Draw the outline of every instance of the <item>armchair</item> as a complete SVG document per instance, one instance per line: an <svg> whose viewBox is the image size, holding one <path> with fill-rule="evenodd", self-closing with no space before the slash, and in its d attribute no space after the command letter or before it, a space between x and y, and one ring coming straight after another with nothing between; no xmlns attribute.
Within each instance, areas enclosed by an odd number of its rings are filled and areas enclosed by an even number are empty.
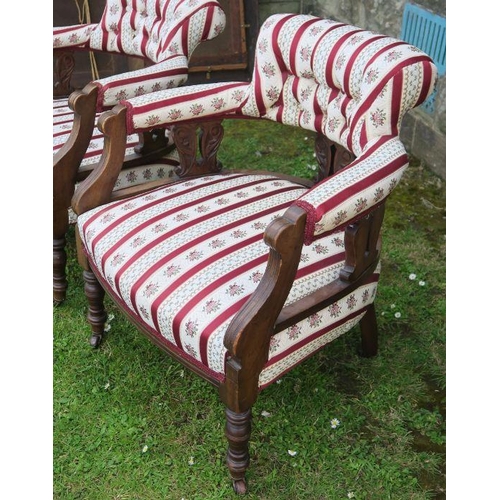
<svg viewBox="0 0 500 500"><path fill-rule="evenodd" d="M58 304L65 299L67 289L65 239L69 225L68 212L76 185L89 174L98 162L103 149L103 137L95 125L100 114L125 98L145 94L179 86L187 80L189 59L193 51L202 41L215 38L225 27L225 15L216 0L150 0L128 1L107 0L100 23L53 28L53 53L59 53L59 73L63 76L54 90L53 129L53 301ZM175 177L174 168L179 164L168 130L162 129L127 135L126 147L121 158L123 169L115 182L115 189L125 196L129 187L135 185L148 185L162 179ZM59 96L70 89L69 79L72 69L70 52L83 50L104 52L135 57L144 62L144 68L92 81L81 90L73 92L69 98Z"/></svg>
<svg viewBox="0 0 500 500"><path fill-rule="evenodd" d="M106 292L134 325L156 345L215 386L226 409L227 463L236 493L246 492L245 472L248 467L252 407L261 391L326 345L359 325L362 355L373 356L377 351L377 328L374 304L380 271L381 229L385 201L398 183L409 161L398 135L403 114L424 101L433 88L437 70L428 55L402 41L334 21L305 15L280 14L269 17L260 30L252 81L182 87L126 100L101 116L98 124L105 137L105 149L99 165L75 193L72 203L77 216L78 260L82 264L94 347L102 341L106 314L102 300ZM267 172L223 171L215 155L223 136L222 119L276 120L286 125L317 131L316 151L320 172L316 183ZM149 130L153 123L155 127L173 127L174 140L179 150L181 180L125 200L114 199L111 186L118 175L127 133ZM201 130L199 155L197 129Z"/></svg>

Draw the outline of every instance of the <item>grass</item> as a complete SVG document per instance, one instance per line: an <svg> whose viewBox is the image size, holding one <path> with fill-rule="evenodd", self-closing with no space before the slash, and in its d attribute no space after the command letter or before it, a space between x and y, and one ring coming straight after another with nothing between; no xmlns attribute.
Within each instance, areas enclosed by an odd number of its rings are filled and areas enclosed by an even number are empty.
<svg viewBox="0 0 500 500"><path fill-rule="evenodd" d="M413 159L402 181L387 203L381 277L377 301L380 336L379 356L369 360L357 356L359 331L355 328L263 392L254 407L248 499L279 500L299 499L416 500L445 498L445 188L444 183ZM234 498L225 463L224 412L215 389L163 354L131 326L109 301L109 312L114 315L107 338L101 347L93 351L87 344L89 333L81 273L75 259L74 234L71 230L68 247L70 288L66 302L53 311L54 338L53 395L53 486L55 499L122 500L209 500ZM265 160L274 169L301 176L314 176L312 135L271 124L259 129L251 122L228 122L220 157L223 163L251 169ZM332 428L331 419L339 419L338 427Z"/></svg>

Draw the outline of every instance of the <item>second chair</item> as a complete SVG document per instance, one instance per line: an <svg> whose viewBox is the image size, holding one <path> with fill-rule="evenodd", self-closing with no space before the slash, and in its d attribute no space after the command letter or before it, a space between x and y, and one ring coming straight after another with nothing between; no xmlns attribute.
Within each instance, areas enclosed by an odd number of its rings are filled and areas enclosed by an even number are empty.
<svg viewBox="0 0 500 500"><path fill-rule="evenodd" d="M55 53L69 50L102 52L136 58L143 63L144 68L92 81L80 91L76 91L69 97L55 97L53 111L53 301L58 304L65 299L67 287L65 242L69 225L68 212L75 186L91 172L98 162L103 150L103 135L96 127L97 120L102 112L124 99L180 86L187 81L190 55L201 42L216 37L225 27L226 17L216 0L107 0L100 23L53 28L53 44ZM153 186L154 182L174 177L178 161L169 133L164 128L143 133L130 133L127 138L127 146L121 159L124 168L114 183L119 196L126 197L128 188L136 185Z"/></svg>

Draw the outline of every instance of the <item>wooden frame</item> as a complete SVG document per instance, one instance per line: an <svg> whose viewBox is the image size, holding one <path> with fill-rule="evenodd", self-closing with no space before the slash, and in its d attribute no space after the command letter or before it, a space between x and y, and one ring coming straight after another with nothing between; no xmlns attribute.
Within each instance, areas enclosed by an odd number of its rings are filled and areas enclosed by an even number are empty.
<svg viewBox="0 0 500 500"><path fill-rule="evenodd" d="M127 316L138 329L163 350L216 387L226 408L226 421L225 434L228 441L227 463L235 491L240 494L247 491L245 473L249 465L249 443L251 428L251 409L259 394L259 376L267 360L272 335L292 325L342 298L366 282L373 275L380 256L380 231L385 207L382 203L359 221L345 228L345 265L339 277L327 285L290 306L283 306L294 281L302 249L307 212L297 206L289 208L282 217L271 223L264 232L264 239L270 249L266 271L258 287L232 321L225 335L224 344L228 351L223 383L213 378L170 349L125 310ZM78 214L116 199L112 187L120 169L120 159L124 147L126 108L122 106L100 117L99 126L105 135L114 139L106 142L104 154L99 165L92 175L84 181L74 197L72 204ZM220 170L220 164L217 160L217 151L223 135L221 120L207 123L197 122L174 126L174 139L180 154L179 176L209 175ZM87 319L92 329L91 345L95 347L102 342L107 315L104 307L105 283L97 278L86 256L77 232L79 262L84 270L85 291L89 304ZM340 169L345 161L345 151L321 136L315 141L322 172L330 172ZM365 356L376 355L378 336L374 306L370 303L361 322L361 353ZM311 181L304 181L304 185L311 186Z"/></svg>

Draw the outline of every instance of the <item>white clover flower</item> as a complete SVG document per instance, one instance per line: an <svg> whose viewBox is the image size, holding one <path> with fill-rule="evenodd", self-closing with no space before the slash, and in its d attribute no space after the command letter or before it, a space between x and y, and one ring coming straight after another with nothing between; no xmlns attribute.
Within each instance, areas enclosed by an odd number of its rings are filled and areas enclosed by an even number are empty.
<svg viewBox="0 0 500 500"><path fill-rule="evenodd" d="M391 304L390 308L391 306L391 309L393 309L397 306L395 304Z"/></svg>
<svg viewBox="0 0 500 500"><path fill-rule="evenodd" d="M276 379L276 384L281 384L282 380L283 379L278 379L277 381Z"/></svg>
<svg viewBox="0 0 500 500"><path fill-rule="evenodd" d="M111 328L111 325L108 323L106 323L104 328L104 332L109 332Z"/></svg>
<svg viewBox="0 0 500 500"><path fill-rule="evenodd" d="M399 319L401 317L401 313L399 312L397 312L394 314L395 318Z"/></svg>
<svg viewBox="0 0 500 500"><path fill-rule="evenodd" d="M142 449L142 453L146 453L148 451L148 447L149 446L145 445L144 446Z"/></svg>
<svg viewBox="0 0 500 500"><path fill-rule="evenodd" d="M336 418L334 418L330 421L331 427L331 428L335 429L336 428L340 425L340 421Z"/></svg>
<svg viewBox="0 0 500 500"><path fill-rule="evenodd" d="M104 388L105 390L109 389L110 385L109 381L105 384Z"/></svg>
<svg viewBox="0 0 500 500"><path fill-rule="evenodd" d="M297 451L292 450L288 450L288 454L293 457L294 456L296 456L297 452Z"/></svg>
<svg viewBox="0 0 500 500"><path fill-rule="evenodd" d="M181 370L179 374L179 375L181 378L184 377L184 370Z"/></svg>
<svg viewBox="0 0 500 500"><path fill-rule="evenodd" d="M195 461L194 463L194 457L192 456L191 455L188 461L188 463L190 466L194 465Z"/></svg>
<svg viewBox="0 0 500 500"><path fill-rule="evenodd" d="M107 320L109 322L110 322L115 319L114 313L113 315L112 313L108 315Z"/></svg>
<svg viewBox="0 0 500 500"><path fill-rule="evenodd" d="M347 497L350 499L354 498L355 496L354 492L348 492Z"/></svg>
<svg viewBox="0 0 500 500"><path fill-rule="evenodd" d="M415 273L411 273L409 276L410 281L411 280L415 280L417 276L416 275Z"/></svg>
<svg viewBox="0 0 500 500"><path fill-rule="evenodd" d="M419 286L425 286L426 282L422 280L420 281L419 282Z"/></svg>
<svg viewBox="0 0 500 500"><path fill-rule="evenodd" d="M268 412L264 410L264 411L261 412L261 415L266 418L270 417L271 415L272 414Z"/></svg>

